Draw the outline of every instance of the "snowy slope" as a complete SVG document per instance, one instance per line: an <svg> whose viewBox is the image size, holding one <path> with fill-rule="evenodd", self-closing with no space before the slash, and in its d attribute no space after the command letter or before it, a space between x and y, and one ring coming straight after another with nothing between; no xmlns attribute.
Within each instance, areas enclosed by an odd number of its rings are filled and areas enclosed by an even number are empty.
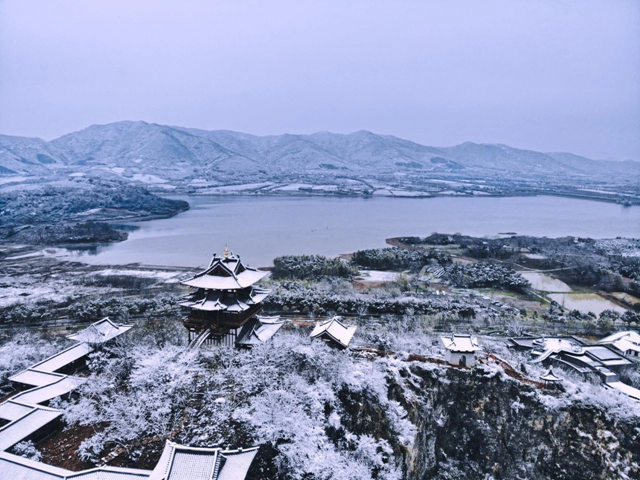
<svg viewBox="0 0 640 480"><path fill-rule="evenodd" d="M399 174L427 177L441 173L455 174L459 178L502 177L514 180L536 176L550 178L558 176L609 180L612 176L640 178L640 162L613 162L597 161L566 153L544 153L513 148L505 145L465 143L451 147L430 147L396 137L364 131L347 134L323 132L307 135L257 136L229 131L208 131L128 121L94 126L71 133L49 142L32 138L0 136L0 174L20 174L43 175L64 170L68 172L99 172L140 182L160 184L167 180L176 182L202 179L212 182L228 183L230 179L270 180L278 176L314 175L359 178Z"/></svg>

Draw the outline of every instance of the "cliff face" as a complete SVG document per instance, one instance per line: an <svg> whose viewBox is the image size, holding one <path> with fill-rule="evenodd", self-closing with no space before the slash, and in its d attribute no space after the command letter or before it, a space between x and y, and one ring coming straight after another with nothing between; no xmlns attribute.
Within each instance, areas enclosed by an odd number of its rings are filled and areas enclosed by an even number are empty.
<svg viewBox="0 0 640 480"><path fill-rule="evenodd" d="M640 421L638 417L618 418L597 407L575 402L543 402L533 388L504 377L500 372L487 370L431 369L417 363L404 366L390 381L390 396L407 410L409 420L418 428L414 444L408 449L397 449L403 460L403 477L407 479L460 478L527 479L589 479L640 478Z"/></svg>

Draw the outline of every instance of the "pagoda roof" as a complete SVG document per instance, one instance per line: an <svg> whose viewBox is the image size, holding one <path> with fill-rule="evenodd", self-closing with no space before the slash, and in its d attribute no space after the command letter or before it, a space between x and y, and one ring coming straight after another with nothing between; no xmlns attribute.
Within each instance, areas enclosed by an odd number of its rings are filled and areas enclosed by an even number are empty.
<svg viewBox="0 0 640 480"><path fill-rule="evenodd" d="M449 351L459 353L470 353L482 350L478 342L477 337L469 335L451 334L453 335L440 337L443 344Z"/></svg>
<svg viewBox="0 0 640 480"><path fill-rule="evenodd" d="M315 326L310 335L313 339L321 336L326 335L346 349L349 344L357 328L356 326L346 326L340 321L340 317L336 316Z"/></svg>
<svg viewBox="0 0 640 480"><path fill-rule="evenodd" d="M184 301L180 303L181 306L190 308L195 310L210 311L243 312L260 303L270 294L270 290L258 288L253 288L247 292L243 291L236 293L230 293L218 290L200 290L192 294Z"/></svg>
<svg viewBox="0 0 640 480"><path fill-rule="evenodd" d="M208 268L181 284L198 288L214 290L230 290L246 288L257 282L266 276L269 272L258 270L255 268L244 265L238 256L226 253L222 258L215 253Z"/></svg>
<svg viewBox="0 0 640 480"><path fill-rule="evenodd" d="M539 378L542 380L548 382L558 382L562 380L562 379L554 374L552 369L550 369Z"/></svg>

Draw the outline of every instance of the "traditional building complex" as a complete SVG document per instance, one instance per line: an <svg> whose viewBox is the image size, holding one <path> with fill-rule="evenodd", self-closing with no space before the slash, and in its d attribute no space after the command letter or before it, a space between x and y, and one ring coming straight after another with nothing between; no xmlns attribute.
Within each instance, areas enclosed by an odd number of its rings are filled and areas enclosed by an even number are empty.
<svg viewBox="0 0 640 480"><path fill-rule="evenodd" d="M273 327L278 323L272 319L256 317L262 308L262 302L266 299L270 291L254 285L269 273L244 265L239 256L231 254L226 248L223 257L214 255L207 269L199 273L182 284L196 289L180 304L189 310L189 315L185 323L190 344L195 347L206 344L233 346L254 344L256 340L265 341L269 333L273 335L277 329ZM253 320L252 328L241 330L250 320Z"/></svg>
<svg viewBox="0 0 640 480"><path fill-rule="evenodd" d="M534 363L552 364L575 372L586 377L596 377L602 380L605 386L622 392L636 399L640 399L640 391L620 381L618 373L620 369L632 365L631 361L606 343L589 344L576 337L570 336L560 336L556 337L515 337L509 339L509 346L517 349L530 351Z"/></svg>

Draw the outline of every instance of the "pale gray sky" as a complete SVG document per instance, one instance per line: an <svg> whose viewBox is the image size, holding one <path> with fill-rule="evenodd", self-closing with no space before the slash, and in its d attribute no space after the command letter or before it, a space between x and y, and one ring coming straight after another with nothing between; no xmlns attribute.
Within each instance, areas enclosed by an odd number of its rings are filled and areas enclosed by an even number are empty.
<svg viewBox="0 0 640 480"><path fill-rule="evenodd" d="M323 130L349 132L363 129L400 136L430 145L451 145L465 141L496 142L545 151L569 151L597 158L640 159L640 2L636 0L526 0L412 1L408 0L290 1L90 0L0 0L0 133L51 138L93 124L128 119L210 129L232 129L256 134L307 133Z"/></svg>

